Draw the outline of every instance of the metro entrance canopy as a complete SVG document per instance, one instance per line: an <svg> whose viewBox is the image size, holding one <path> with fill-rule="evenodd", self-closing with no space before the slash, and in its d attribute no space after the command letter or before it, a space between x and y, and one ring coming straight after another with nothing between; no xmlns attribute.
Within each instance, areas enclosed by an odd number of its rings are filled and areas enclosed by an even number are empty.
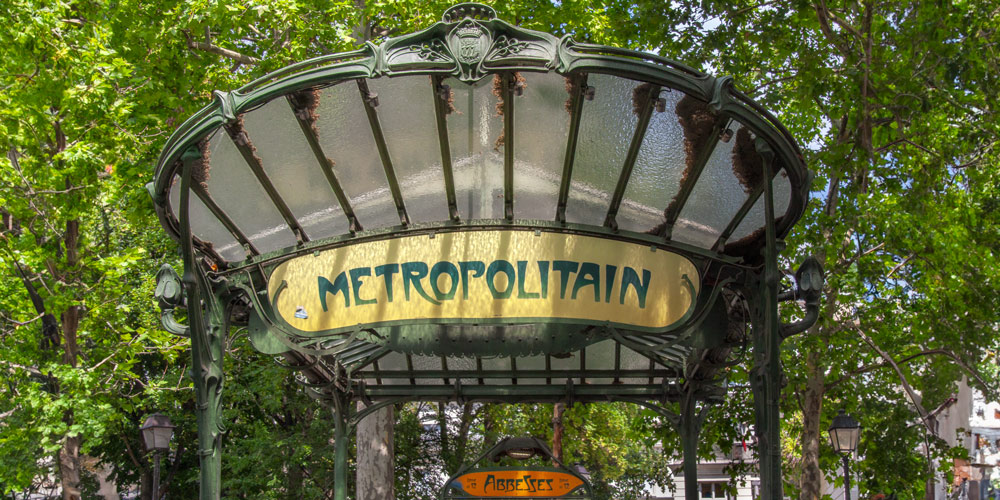
<svg viewBox="0 0 1000 500"><path fill-rule="evenodd" d="M157 291L164 327L191 340L198 408L203 500L221 497L223 342L231 324L247 324L254 347L289 366L309 393L335 410L336 420L336 498L345 499L348 430L374 409L409 400L520 402L630 401L657 410L683 435L688 498L697 498L695 446L707 406L725 397L722 369L750 346L763 498L782 498L778 412L780 340L809 327L816 319L823 270L809 258L796 275L795 289L779 293L778 243L803 213L810 175L792 138L776 119L722 78L715 78L654 55L577 42L511 26L484 5L461 3L430 28L352 52L320 57L284 68L233 92L217 92L213 103L186 121L164 146L150 189L163 226L182 246L184 278L165 265L159 274ZM781 300L804 300L806 313L800 322L780 325L777 306ZM175 309L187 309L187 325L174 320Z"/></svg>

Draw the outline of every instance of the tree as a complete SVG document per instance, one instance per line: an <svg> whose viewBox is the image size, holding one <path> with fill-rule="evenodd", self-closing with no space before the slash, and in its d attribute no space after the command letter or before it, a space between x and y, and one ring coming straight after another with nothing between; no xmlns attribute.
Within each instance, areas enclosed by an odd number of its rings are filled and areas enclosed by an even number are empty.
<svg viewBox="0 0 1000 500"><path fill-rule="evenodd" d="M739 75L736 82L776 114L806 146L807 163L818 173L808 213L788 242L789 263L811 253L820 257L829 273L825 307L819 324L786 347L785 365L791 386L786 391L786 412L802 414L801 427L793 428L800 445L793 469L802 499L819 499L822 470L830 471L831 458L821 453L822 425L839 405L891 428L905 428L910 420L922 423L892 440L893 454L880 449L888 437L867 432L863 441L865 486L875 492L887 489L918 497L924 485L912 480L914 467L895 467L916 457L903 451L937 438L926 413L955 392L955 383L963 376L995 395L996 382L977 375L978 367L996 349L997 311L996 121L998 12L991 2L968 2L948 7L920 2L714 2L617 6L640 20L626 36L638 44L721 73ZM896 470L906 470L911 479L903 482L892 476ZM920 469L930 474L926 457Z"/></svg>
<svg viewBox="0 0 1000 500"><path fill-rule="evenodd" d="M925 487L912 481L914 465L928 478L933 457L945 455L927 415L950 396L961 376L987 391L994 382L982 365L997 344L1000 231L996 142L1000 126L996 116L999 12L991 2L972 0L946 6L923 2L685 1L591 2L529 0L494 4L504 19L557 35L573 29L576 39L654 51L716 74L736 74L737 85L774 111L804 145L808 163L818 174L806 216L786 242L788 266L809 254L819 255L828 269L827 303L815 329L785 344L788 479L804 499L819 498L822 477L836 468L821 431L838 405L865 420L863 489L918 497ZM1 15L9 28L0 35L0 201L4 221L0 241L0 374L11 397L0 400L0 490L25 491L58 476L65 499L81 496L81 454L93 454L113 466L120 485L141 483L145 462L134 431L148 412L171 410L179 426L173 462L182 464L167 482L172 496L183 497L196 479L185 473L196 460L193 421L182 417L193 399L186 371L187 342L159 330L151 302L153 275L161 263L174 260L173 245L162 236L143 186L161 146L178 122L209 101L211 89L230 89L289 63L426 27L452 2L329 2L300 0L231 2L123 1L117 3L16 0ZM285 374L247 350L238 333L229 348L227 476L242 478L227 485L227 496L246 496L266 486L277 495L321 495L328 482L325 409L313 408ZM566 409L567 461L582 460L608 484L624 484L642 472L608 460L608 453L643 457L651 443L637 440L652 431L670 454L674 434L653 417L634 408L593 405ZM491 433L489 420L508 417L511 407L462 408L442 440L450 468ZM705 429L705 444L731 442L742 432L724 417L738 411L746 394L737 389ZM549 435L552 407L520 408L524 430ZM409 457L422 442L401 430L396 450ZM279 443L264 466L255 449L263 442ZM401 428L413 430L414 414L401 411ZM605 428L586 428L581 416L609 423ZM735 368L729 379L737 385L746 375ZM257 400L256 393L281 394L280 398Z"/></svg>

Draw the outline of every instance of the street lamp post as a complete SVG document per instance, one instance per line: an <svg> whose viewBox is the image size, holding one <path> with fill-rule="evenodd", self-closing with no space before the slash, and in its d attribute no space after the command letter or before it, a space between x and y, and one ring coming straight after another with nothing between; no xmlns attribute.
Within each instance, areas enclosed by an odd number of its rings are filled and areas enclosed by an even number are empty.
<svg viewBox="0 0 1000 500"><path fill-rule="evenodd" d="M152 451L154 455L152 498L155 500L159 500L159 486L160 452L169 450L169 443L172 436L172 432L175 427L167 416L158 413L148 416L141 428L143 441L147 450Z"/></svg>
<svg viewBox="0 0 1000 500"><path fill-rule="evenodd" d="M829 429L830 441L834 449L842 454L845 483L845 500L850 500L850 496L849 455L856 450L859 441L861 425L855 419L845 413L845 410L841 409L833 420Z"/></svg>

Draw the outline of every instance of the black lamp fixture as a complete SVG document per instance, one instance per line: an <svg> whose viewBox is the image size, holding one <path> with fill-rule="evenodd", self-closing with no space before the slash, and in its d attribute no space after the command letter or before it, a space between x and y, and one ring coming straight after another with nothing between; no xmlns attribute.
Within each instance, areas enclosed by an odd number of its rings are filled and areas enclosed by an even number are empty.
<svg viewBox="0 0 1000 500"><path fill-rule="evenodd" d="M155 500L159 500L159 486L160 452L169 451L169 444L175 427L167 416L157 413L148 416L140 428L142 434L142 438L146 449L153 452L154 458L152 497Z"/></svg>
<svg viewBox="0 0 1000 500"><path fill-rule="evenodd" d="M828 430L831 444L836 451L842 454L845 484L845 500L850 500L850 492L849 457L857 448L860 436L861 424L849 415L841 408L835 416Z"/></svg>

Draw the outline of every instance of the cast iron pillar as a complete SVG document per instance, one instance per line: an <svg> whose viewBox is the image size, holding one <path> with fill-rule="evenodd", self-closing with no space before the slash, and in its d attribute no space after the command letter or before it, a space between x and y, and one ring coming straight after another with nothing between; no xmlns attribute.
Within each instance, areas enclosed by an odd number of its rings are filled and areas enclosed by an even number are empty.
<svg viewBox="0 0 1000 500"><path fill-rule="evenodd" d="M699 411L696 407L696 400L695 393L697 386L689 380L687 389L681 402L681 410L679 428L682 443L685 490L685 500L700 500L697 465L698 461L697 455L700 431L707 412L707 404Z"/></svg>
<svg viewBox="0 0 1000 500"><path fill-rule="evenodd" d="M778 312L778 295L779 273L777 262L778 253L774 215L773 190L773 150L759 137L756 143L757 149L762 158L764 173L765 240L763 273L758 277L756 298L754 302L752 328L754 352L754 364L750 374L755 410L755 429L758 445L762 500L781 500L783 496L781 465L780 430L780 394L781 382L780 353L780 328Z"/></svg>
<svg viewBox="0 0 1000 500"><path fill-rule="evenodd" d="M352 411L349 395L335 388L334 407L333 415L335 424L334 435L334 449L335 453L334 476L334 500L347 500L348 482L348 476L347 465L351 432L355 426L352 418Z"/></svg>
<svg viewBox="0 0 1000 500"><path fill-rule="evenodd" d="M198 452L200 463L199 500L219 500L221 496L221 443L223 434L221 400L224 376L223 371L224 342L228 326L228 308L220 294L223 287L214 292L194 255L193 240L190 225L189 206L193 166L202 159L198 149L191 148L182 158L184 167L181 182L179 215L182 253L184 263L183 284L186 292L189 330L191 340L192 372L197 400Z"/></svg>

